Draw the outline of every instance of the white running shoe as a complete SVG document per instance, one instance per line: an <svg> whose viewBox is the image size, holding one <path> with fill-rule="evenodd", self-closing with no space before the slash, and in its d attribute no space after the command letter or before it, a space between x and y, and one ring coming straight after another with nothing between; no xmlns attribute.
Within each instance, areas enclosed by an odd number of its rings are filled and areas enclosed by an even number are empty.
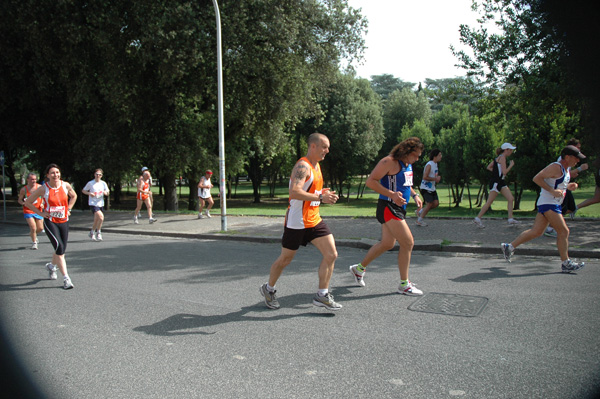
<svg viewBox="0 0 600 399"><path fill-rule="evenodd" d="M514 247L509 243L502 243L501 246L503 254L503 255L507 262L511 263L511 258L514 253Z"/></svg>
<svg viewBox="0 0 600 399"><path fill-rule="evenodd" d="M31 248L31 250L37 250L38 248L38 244L37 242L33 242Z"/></svg>
<svg viewBox="0 0 600 399"><path fill-rule="evenodd" d="M521 223L521 222L513 218L509 218L511 219L508 219L508 224L511 225L516 225Z"/></svg>
<svg viewBox="0 0 600 399"><path fill-rule="evenodd" d="M139 224L138 217L136 214L133 219L134 223L135 224Z"/></svg>
<svg viewBox="0 0 600 399"><path fill-rule="evenodd" d="M54 280L58 279L57 278L57 270L56 266L51 263L47 263L45 266L45 267L49 274L49 279Z"/></svg>
<svg viewBox="0 0 600 399"><path fill-rule="evenodd" d="M206 213L206 217L210 218L213 216L211 216L209 211L207 209Z"/></svg>
<svg viewBox="0 0 600 399"><path fill-rule="evenodd" d="M585 265L585 263L583 262L577 262L570 259L568 259L563 262L562 261L561 269L563 273L568 273L582 269Z"/></svg>
<svg viewBox="0 0 600 399"><path fill-rule="evenodd" d="M485 227L480 218L477 217L473 219L473 222L477 227L482 229L485 228Z"/></svg>
<svg viewBox="0 0 600 399"><path fill-rule="evenodd" d="M206 217L202 214L200 212L198 215L198 219L202 219Z"/></svg>
<svg viewBox="0 0 600 399"><path fill-rule="evenodd" d="M149 224L152 224L157 221L157 219L153 217L149 219Z"/></svg>
<svg viewBox="0 0 600 399"><path fill-rule="evenodd" d="M63 287L65 290L72 289L74 286L71 281L69 277L67 275L63 280Z"/></svg>
<svg viewBox="0 0 600 399"><path fill-rule="evenodd" d="M416 225L419 226L425 227L429 225L424 221L424 220L419 217L416 222Z"/></svg>
<svg viewBox="0 0 600 399"><path fill-rule="evenodd" d="M93 230L90 230L89 234L88 232L88 237L93 241L95 241L94 232Z"/></svg>
<svg viewBox="0 0 600 399"><path fill-rule="evenodd" d="M365 286L364 277L365 272L362 273L362 274L357 271L358 264L354 264L356 265L350 265L349 270L353 276L357 285L363 287Z"/></svg>
<svg viewBox="0 0 600 399"><path fill-rule="evenodd" d="M409 280L407 285L403 287L402 285L399 286L397 292L400 294L411 296L418 296L423 295L423 291L420 290L411 282Z"/></svg>
<svg viewBox="0 0 600 399"><path fill-rule="evenodd" d="M103 240L102 235L100 231L99 230L96 234L96 239L97 241L101 241Z"/></svg>

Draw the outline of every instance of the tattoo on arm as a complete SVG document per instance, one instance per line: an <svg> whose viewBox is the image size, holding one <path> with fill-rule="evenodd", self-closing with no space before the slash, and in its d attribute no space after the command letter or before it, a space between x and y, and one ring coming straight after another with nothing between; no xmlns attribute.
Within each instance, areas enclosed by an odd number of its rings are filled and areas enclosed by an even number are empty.
<svg viewBox="0 0 600 399"><path fill-rule="evenodd" d="M308 167L303 163L298 163L294 168L292 176L292 180L296 183L303 183L306 179L306 178L308 171Z"/></svg>

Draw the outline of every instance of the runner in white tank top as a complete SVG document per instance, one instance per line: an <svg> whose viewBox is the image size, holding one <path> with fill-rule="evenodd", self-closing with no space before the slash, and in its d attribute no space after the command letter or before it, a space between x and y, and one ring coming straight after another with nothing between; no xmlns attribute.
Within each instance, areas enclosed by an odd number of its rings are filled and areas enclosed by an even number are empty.
<svg viewBox="0 0 600 399"><path fill-rule="evenodd" d="M575 146L566 146L561 153L561 160L550 164L536 175L533 180L542 190L537 203L538 212L532 228L523 232L514 240L510 243L502 243L501 247L505 258L509 263L514 251L518 246L542 235L549 224L557 231L557 248L562 261L561 267L562 273L568 273L584 268L584 263L569 259L568 250L568 243L569 231L562 214L561 204L567 189L572 191L578 188L576 183L570 183L570 177L568 169L576 166L579 161L586 158Z"/></svg>

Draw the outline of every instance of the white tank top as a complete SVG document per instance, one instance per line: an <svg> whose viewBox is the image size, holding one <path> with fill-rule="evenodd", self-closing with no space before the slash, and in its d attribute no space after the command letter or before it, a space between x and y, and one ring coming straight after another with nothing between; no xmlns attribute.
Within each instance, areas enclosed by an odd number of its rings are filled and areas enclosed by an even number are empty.
<svg viewBox="0 0 600 399"><path fill-rule="evenodd" d="M570 180L570 174L568 169L566 170L559 162L555 162L552 164L557 164L561 167L562 176L555 178L549 178L543 179L547 184L555 189L561 190L563 196L559 197L555 197L549 192L542 188L540 195L537 202L537 205L560 205L563 201L566 194L567 185L569 184Z"/></svg>

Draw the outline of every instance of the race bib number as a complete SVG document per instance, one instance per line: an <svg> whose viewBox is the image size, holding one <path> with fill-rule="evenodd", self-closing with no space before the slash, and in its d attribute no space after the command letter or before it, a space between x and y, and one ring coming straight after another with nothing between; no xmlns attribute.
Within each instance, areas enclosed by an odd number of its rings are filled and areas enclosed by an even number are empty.
<svg viewBox="0 0 600 399"><path fill-rule="evenodd" d="M412 186L413 184L413 172L411 171L407 171L405 172L404 173L404 180L405 178L404 186Z"/></svg>
<svg viewBox="0 0 600 399"><path fill-rule="evenodd" d="M54 218L58 218L63 219L66 217L66 207L64 206L51 206L49 209L50 216Z"/></svg>
<svg viewBox="0 0 600 399"><path fill-rule="evenodd" d="M311 201L309 205L313 207L320 206L321 202L319 201ZM322 194L322 190L315 190L315 194Z"/></svg>

